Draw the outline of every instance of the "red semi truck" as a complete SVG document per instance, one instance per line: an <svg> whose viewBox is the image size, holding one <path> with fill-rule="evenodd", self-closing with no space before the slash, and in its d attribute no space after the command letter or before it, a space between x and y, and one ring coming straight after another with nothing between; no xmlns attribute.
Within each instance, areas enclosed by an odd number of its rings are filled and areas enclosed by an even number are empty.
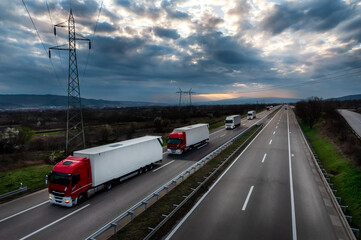
<svg viewBox="0 0 361 240"><path fill-rule="evenodd" d="M82 150L74 152L74 156L70 156L55 165L49 176L49 202L55 204L70 207L82 201L96 193L96 192L105 188L109 190L114 182L131 176L145 172L153 168L155 163L161 161L163 157L162 149L162 141L161 137L155 136L146 136L143 137L106 145Z"/></svg>
<svg viewBox="0 0 361 240"><path fill-rule="evenodd" d="M202 144L209 140L209 124L194 124L196 125L185 126L187 127L178 128L174 129L172 133L169 136L167 143L167 152L170 154L181 154L185 151L194 147Z"/></svg>

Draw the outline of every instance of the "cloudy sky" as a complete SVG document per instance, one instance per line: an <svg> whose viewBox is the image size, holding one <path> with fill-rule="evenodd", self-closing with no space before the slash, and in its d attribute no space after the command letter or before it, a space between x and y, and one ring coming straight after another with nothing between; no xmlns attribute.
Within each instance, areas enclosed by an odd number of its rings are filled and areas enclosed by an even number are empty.
<svg viewBox="0 0 361 240"><path fill-rule="evenodd" d="M99 99L162 102L177 102L177 89L194 91L193 101L216 100L243 97L280 97L303 98L314 96L326 98L361 93L361 1L349 0L208 0L197 1L175 0L104 0L95 34L94 32L102 0L76 0L68 1L23 0L38 31L38 35L22 2L18 1L0 1L0 94L49 94L66 95L68 58L67 51L53 51L51 63L46 52L49 47L65 44L67 40L67 29L57 29L57 38L54 37L52 24L66 21L72 7L77 32L93 40L91 51L85 42L77 42L79 72L82 97Z"/></svg>

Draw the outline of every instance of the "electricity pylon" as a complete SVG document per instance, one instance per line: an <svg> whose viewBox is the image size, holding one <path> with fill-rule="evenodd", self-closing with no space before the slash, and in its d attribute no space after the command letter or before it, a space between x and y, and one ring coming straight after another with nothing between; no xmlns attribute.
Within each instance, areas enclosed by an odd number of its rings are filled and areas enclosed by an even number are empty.
<svg viewBox="0 0 361 240"><path fill-rule="evenodd" d="M85 140L83 119L81 102L79 81L77 61L76 50L76 40L83 40L89 42L89 50L91 47L91 40L75 33L75 23L73 15L71 8L68 21L54 25L54 35L56 35L56 27L68 27L69 36L69 40L68 44L53 47L49 48L49 59L51 56L51 50L62 50L69 51L69 57L68 80L68 97L67 120L66 145L65 150L67 154L76 149L85 147Z"/></svg>
<svg viewBox="0 0 361 240"><path fill-rule="evenodd" d="M192 104L191 95L196 92L192 92L192 88L188 91L182 91L179 87L179 91L175 93L179 93L179 106L181 106L182 102L182 95L189 95L189 105L191 106Z"/></svg>

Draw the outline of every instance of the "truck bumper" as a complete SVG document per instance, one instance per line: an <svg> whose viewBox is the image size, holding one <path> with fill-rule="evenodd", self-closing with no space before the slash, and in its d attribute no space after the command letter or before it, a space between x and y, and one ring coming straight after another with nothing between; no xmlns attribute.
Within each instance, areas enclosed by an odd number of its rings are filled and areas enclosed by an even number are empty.
<svg viewBox="0 0 361 240"><path fill-rule="evenodd" d="M67 207L72 207L73 205L73 199L72 201L71 197L62 197L56 196L52 194L49 194L49 202L53 204L59 205Z"/></svg>
<svg viewBox="0 0 361 240"><path fill-rule="evenodd" d="M183 150L177 149L167 149L168 154L174 154L181 155L183 152Z"/></svg>

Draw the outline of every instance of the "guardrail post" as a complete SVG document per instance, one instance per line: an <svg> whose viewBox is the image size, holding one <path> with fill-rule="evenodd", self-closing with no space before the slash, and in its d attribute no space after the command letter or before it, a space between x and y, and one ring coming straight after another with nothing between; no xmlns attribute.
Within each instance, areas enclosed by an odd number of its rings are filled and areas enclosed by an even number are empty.
<svg viewBox="0 0 361 240"><path fill-rule="evenodd" d="M345 216L345 217L348 221L350 224L352 221L352 216L346 215Z"/></svg>
<svg viewBox="0 0 361 240"><path fill-rule="evenodd" d="M159 199L159 193L154 193L154 196L158 197L157 198L157 202Z"/></svg>
<svg viewBox="0 0 361 240"><path fill-rule="evenodd" d="M340 205L340 207L344 213L345 213L348 206Z"/></svg>
<svg viewBox="0 0 361 240"><path fill-rule="evenodd" d="M134 218L134 212L132 211L128 211L128 214L131 215L131 222Z"/></svg>
<svg viewBox="0 0 361 240"><path fill-rule="evenodd" d="M359 237L359 234L360 230L356 228L351 228L352 232L354 233L356 237Z"/></svg>
<svg viewBox="0 0 361 240"><path fill-rule="evenodd" d="M143 203L145 207L145 211L147 208L147 201L142 201L142 205Z"/></svg>
<svg viewBox="0 0 361 240"><path fill-rule="evenodd" d="M114 234L116 234L117 230L117 224L115 223L111 223L111 225L114 229Z"/></svg>

